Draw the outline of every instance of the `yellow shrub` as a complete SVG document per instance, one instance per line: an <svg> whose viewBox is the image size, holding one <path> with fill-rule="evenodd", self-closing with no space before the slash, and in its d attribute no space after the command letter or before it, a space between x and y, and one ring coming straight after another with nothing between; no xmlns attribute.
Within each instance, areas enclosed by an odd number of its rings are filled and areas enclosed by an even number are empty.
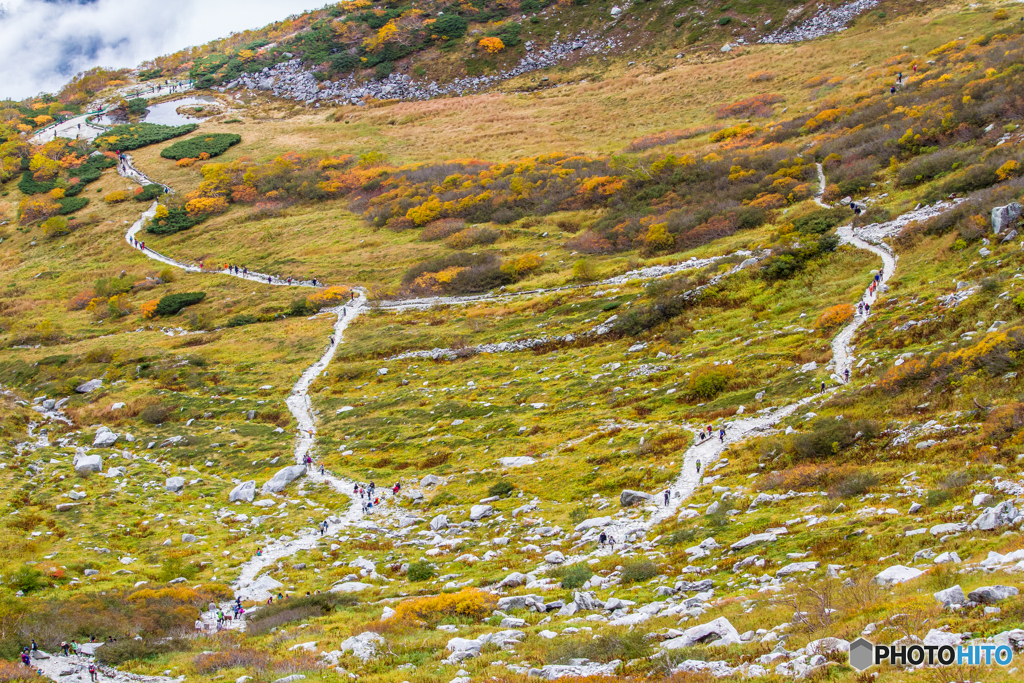
<svg viewBox="0 0 1024 683"><path fill-rule="evenodd" d="M839 304L824 311L819 318L817 322L818 328L824 332L830 331L847 323L853 319L854 309L852 305L848 304Z"/></svg>
<svg viewBox="0 0 1024 683"><path fill-rule="evenodd" d="M786 204L786 200L783 195L776 193L763 193L750 202L750 206L765 209L772 209L781 207Z"/></svg>
<svg viewBox="0 0 1024 683"><path fill-rule="evenodd" d="M406 218L412 220L416 226L424 225L434 220L439 216L441 209L441 204L439 199L435 196L431 196L428 200L419 206L412 208L407 211Z"/></svg>
<svg viewBox="0 0 1024 683"><path fill-rule="evenodd" d="M311 295L307 299L310 306L318 310L322 308L339 305L349 298L349 288L341 286L333 286L322 289Z"/></svg>
<svg viewBox="0 0 1024 683"><path fill-rule="evenodd" d="M150 300L141 305L140 311L143 317L147 319L151 319L155 317L158 304L158 300Z"/></svg>
<svg viewBox="0 0 1024 683"><path fill-rule="evenodd" d="M157 206L154 217L157 221L158 220L165 218L169 215L169 210L165 205L161 204Z"/></svg>
<svg viewBox="0 0 1024 683"><path fill-rule="evenodd" d="M517 277L536 269L542 265L543 260L539 255L528 253L505 262L501 267L502 271Z"/></svg>
<svg viewBox="0 0 1024 683"><path fill-rule="evenodd" d="M197 216L210 213L220 213L228 209L228 204L227 199L220 197L198 197L187 202L185 206L186 210L190 216Z"/></svg>
<svg viewBox="0 0 1024 683"><path fill-rule="evenodd" d="M454 594L442 594L435 596L408 599L398 604L393 619L400 624L423 622L434 625L444 617L464 617L478 621L490 615L497 605L497 598L491 594L474 588L465 588Z"/></svg>
<svg viewBox="0 0 1024 683"><path fill-rule="evenodd" d="M491 54L499 52L506 47L499 37L485 37L479 41L478 46L482 49Z"/></svg>
<svg viewBox="0 0 1024 683"><path fill-rule="evenodd" d="M1017 161L1011 159L998 168L996 172L997 178L1001 181L1018 175L1020 166Z"/></svg>
<svg viewBox="0 0 1024 683"><path fill-rule="evenodd" d="M116 190L104 196L104 201L109 204L115 204L123 202L127 200L131 197L130 193L124 190Z"/></svg>

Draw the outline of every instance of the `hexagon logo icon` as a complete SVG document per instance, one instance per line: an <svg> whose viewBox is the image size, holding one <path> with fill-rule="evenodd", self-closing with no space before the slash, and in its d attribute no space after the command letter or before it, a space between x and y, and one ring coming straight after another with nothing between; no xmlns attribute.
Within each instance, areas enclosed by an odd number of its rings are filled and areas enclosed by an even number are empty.
<svg viewBox="0 0 1024 683"><path fill-rule="evenodd" d="M874 647L872 643L863 638L859 638L850 644L849 655L850 665L855 669L862 672L874 664Z"/></svg>

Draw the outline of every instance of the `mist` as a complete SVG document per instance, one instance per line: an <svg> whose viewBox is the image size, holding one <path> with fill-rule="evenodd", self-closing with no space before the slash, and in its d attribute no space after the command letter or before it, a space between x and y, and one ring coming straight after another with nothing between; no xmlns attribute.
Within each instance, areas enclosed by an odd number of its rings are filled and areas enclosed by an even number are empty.
<svg viewBox="0 0 1024 683"><path fill-rule="evenodd" d="M146 60L226 36L233 32L257 28L300 12L325 6L324 0L96 0L0 0L0 98L21 99L44 92L55 92L76 74L96 66L116 68L133 67Z"/></svg>

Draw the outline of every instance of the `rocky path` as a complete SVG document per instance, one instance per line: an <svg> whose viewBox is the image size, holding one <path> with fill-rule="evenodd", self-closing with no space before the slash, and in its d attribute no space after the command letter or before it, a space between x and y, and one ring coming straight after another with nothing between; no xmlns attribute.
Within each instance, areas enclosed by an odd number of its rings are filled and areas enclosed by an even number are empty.
<svg viewBox="0 0 1024 683"><path fill-rule="evenodd" d="M709 466L720 458L730 445L771 432L777 424L808 404L824 399L845 383L844 375L846 368L852 371L853 353L852 339L868 315L856 315L832 340L834 381L832 388L782 407L767 409L751 416L734 419L724 424L725 435L720 439L716 430L712 438L694 442L684 454L680 475L668 488L656 493L652 513L646 518L619 521L614 518L606 525L593 528L587 535L596 536L602 529L618 542L646 534L651 528L677 514L680 508L709 473ZM879 286L873 294L866 290L862 298L866 303L873 304L881 287L895 272L897 257L884 243L877 244L869 242L856 235L851 222L836 229L841 242L879 255L883 262L882 275ZM825 208L832 208L822 201L826 180L822 164L817 164L819 190L815 198L817 204ZM566 562L578 561L587 557L612 554L614 550L607 546ZM668 505L663 504L666 490L670 495ZM689 516L698 514L694 510Z"/></svg>
<svg viewBox="0 0 1024 683"><path fill-rule="evenodd" d="M33 664L43 675L52 680L67 683L90 682L89 665L95 661L91 657L82 655L70 655L66 657L59 654L40 653L47 658L37 658L33 660ZM148 676L124 672L111 667L103 666L98 666L98 680L102 682L125 683L168 683L185 680L185 675L175 678L164 676Z"/></svg>

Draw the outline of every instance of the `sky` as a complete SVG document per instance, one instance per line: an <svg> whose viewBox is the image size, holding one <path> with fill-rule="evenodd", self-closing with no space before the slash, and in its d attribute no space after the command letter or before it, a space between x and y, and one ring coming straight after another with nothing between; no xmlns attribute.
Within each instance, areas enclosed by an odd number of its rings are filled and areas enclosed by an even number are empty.
<svg viewBox="0 0 1024 683"><path fill-rule="evenodd" d="M55 92L76 74L96 66L121 68L138 66L143 61L226 36L233 32L261 27L305 10L322 8L329 0L0 0L0 98L22 99L43 92Z"/></svg>

